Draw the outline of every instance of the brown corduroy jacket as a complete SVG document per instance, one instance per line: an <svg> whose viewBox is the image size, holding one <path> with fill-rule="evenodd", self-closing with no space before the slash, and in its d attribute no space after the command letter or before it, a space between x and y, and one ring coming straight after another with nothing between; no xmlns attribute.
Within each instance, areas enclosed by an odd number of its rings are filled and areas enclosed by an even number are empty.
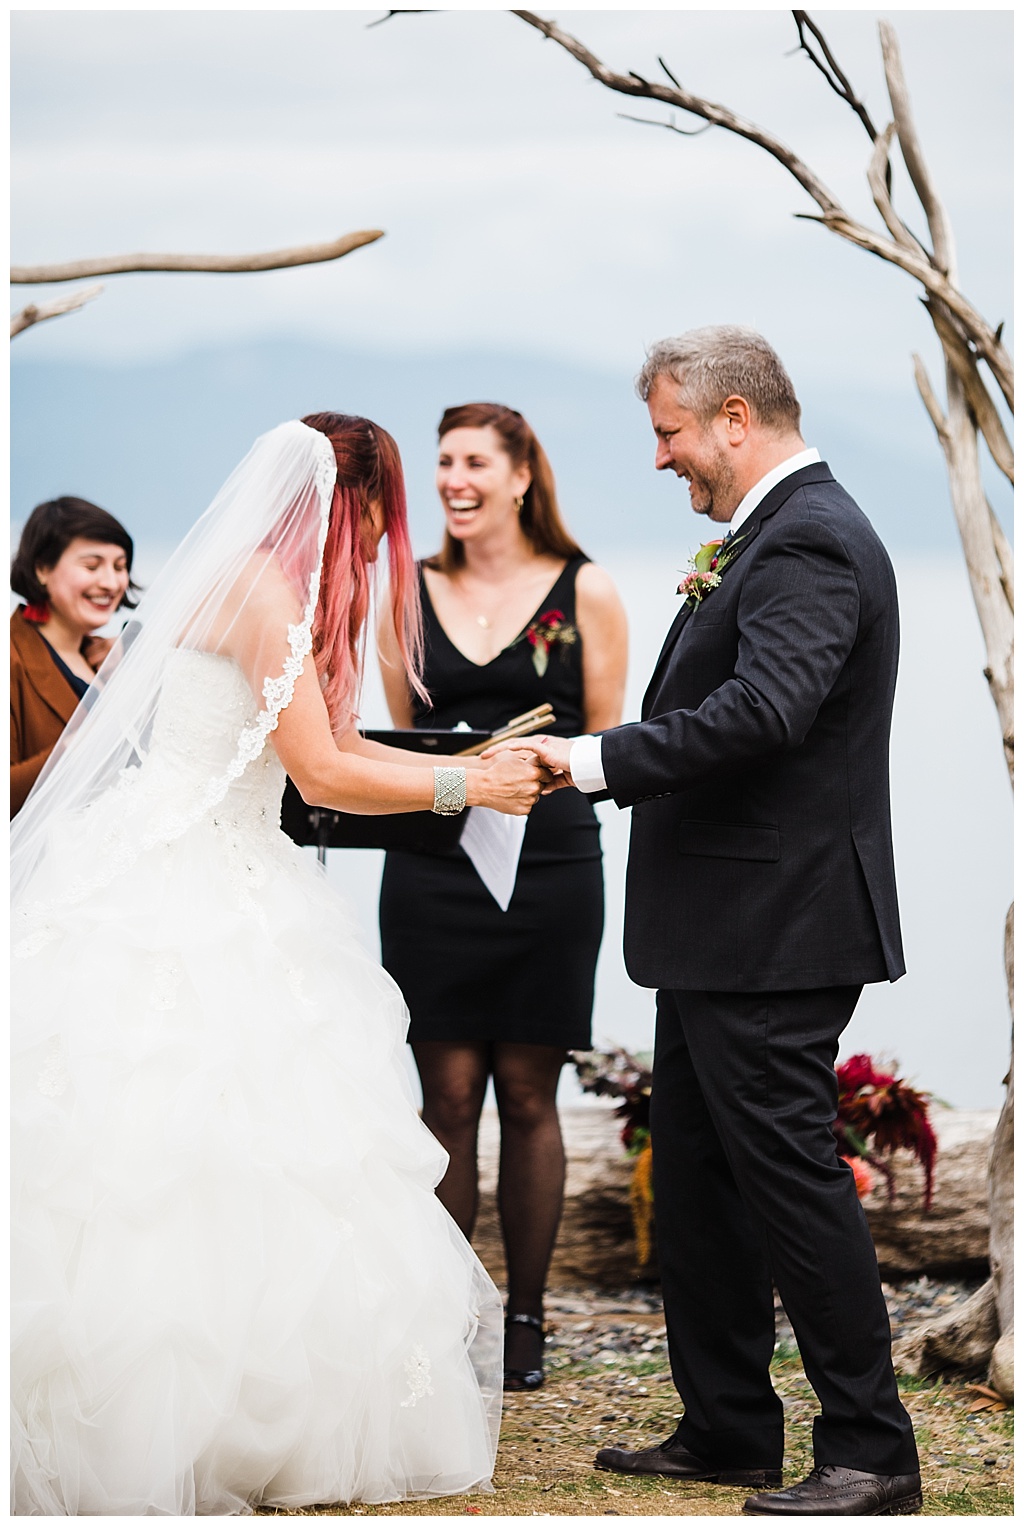
<svg viewBox="0 0 1024 1526"><path fill-rule="evenodd" d="M38 629L24 618L21 606L11 615L10 686L10 759L11 817L20 809L78 703L78 698L55 664ZM97 641L97 659L101 661L109 643ZM94 655L90 652L87 658L91 663Z"/></svg>

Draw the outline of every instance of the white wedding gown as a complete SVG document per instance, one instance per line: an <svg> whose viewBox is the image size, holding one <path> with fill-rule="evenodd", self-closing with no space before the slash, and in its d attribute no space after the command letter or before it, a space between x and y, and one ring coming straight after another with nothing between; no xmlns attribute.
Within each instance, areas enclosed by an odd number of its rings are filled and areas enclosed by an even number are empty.
<svg viewBox="0 0 1024 1526"><path fill-rule="evenodd" d="M20 1514L229 1514L263 1502L287 1506L442 1495L489 1486L501 1404L501 1304L493 1284L433 1192L447 1158L417 1117L401 1059L407 1018L399 989L365 951L323 873L278 830L283 770L267 744L210 814L196 811L207 781L227 766L257 709L239 668L230 658L183 650L172 655L148 757L115 788L54 830L12 947L17 1046L13 1061L13 1512Z"/></svg>

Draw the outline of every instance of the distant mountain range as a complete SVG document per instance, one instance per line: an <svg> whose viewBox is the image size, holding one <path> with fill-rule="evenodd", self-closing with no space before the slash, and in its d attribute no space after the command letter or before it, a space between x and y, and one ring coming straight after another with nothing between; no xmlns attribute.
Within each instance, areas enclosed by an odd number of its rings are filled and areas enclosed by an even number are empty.
<svg viewBox="0 0 1024 1526"><path fill-rule="evenodd" d="M363 354L276 339L205 350L151 363L90 365L32 358L30 336L18 341L12 363L11 414L12 520L20 522L35 503L63 492L91 498L117 515L137 538L173 542L189 527L257 434L286 418L326 408L371 415L396 435L405 461L414 541L420 554L432 549L440 536L433 486L434 427L445 405L474 399L497 399L518 408L529 418L551 458L565 515L580 543L605 559L619 547L692 546L699 540L684 485L652 469L654 443L644 406L633 395L631 377L538 357L503 354ZM952 550L957 544L943 465L923 409L912 391L908 364L907 391L897 396L846 392L837 378L834 392L805 400L805 433L858 500L892 549Z"/></svg>

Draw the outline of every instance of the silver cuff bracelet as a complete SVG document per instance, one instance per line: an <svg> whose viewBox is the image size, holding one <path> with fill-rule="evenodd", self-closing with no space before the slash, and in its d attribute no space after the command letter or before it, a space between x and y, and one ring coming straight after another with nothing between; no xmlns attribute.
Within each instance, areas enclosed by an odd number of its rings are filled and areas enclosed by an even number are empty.
<svg viewBox="0 0 1024 1526"><path fill-rule="evenodd" d="M466 808L466 767L457 767L435 766L433 770L435 797L432 809L433 813L444 816L453 816L461 813Z"/></svg>

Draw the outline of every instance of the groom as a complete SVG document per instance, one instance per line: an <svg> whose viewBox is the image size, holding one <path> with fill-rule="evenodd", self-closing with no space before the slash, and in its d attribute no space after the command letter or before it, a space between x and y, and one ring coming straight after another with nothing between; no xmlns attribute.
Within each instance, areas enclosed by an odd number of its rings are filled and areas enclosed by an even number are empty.
<svg viewBox="0 0 1024 1526"><path fill-rule="evenodd" d="M633 808L626 902L625 957L633 981L659 989L651 1121L658 1242L672 1373L686 1410L672 1438L648 1450L603 1449L599 1468L769 1489L781 1483L784 1411L768 1377L774 1342L773 1283L778 1288L822 1411L814 1424L814 1469L804 1483L749 1498L744 1513L764 1515L914 1514L922 1501L912 1424L898 1397L890 1356L890 1331L873 1247L849 1167L837 1157L832 1125L837 1113L836 1053L864 983L897 979L904 972L891 842L887 752L899 645L896 588L887 554L867 519L800 435L800 409L789 377L767 341L747 329L717 326L655 344L637 381L657 437L656 466L687 480L692 508L725 543L701 553L644 698L641 721L588 738L536 741L538 757L567 783Z"/></svg>

